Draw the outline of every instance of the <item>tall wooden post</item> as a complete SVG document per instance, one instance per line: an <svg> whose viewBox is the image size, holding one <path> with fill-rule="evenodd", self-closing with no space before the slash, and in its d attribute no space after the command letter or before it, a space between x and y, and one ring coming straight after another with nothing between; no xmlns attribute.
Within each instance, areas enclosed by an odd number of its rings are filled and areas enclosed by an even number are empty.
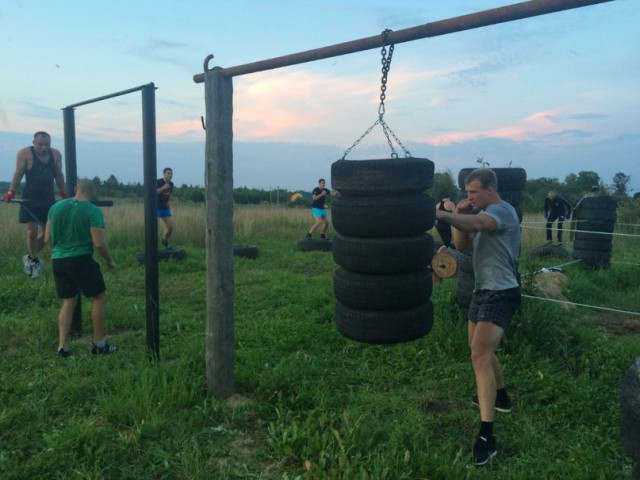
<svg viewBox="0 0 640 480"><path fill-rule="evenodd" d="M235 355L234 318L233 224L233 153L232 149L233 133L232 129L233 95L232 78L220 76L218 68L205 73L206 135L205 161L206 236L207 290L206 357L206 373L208 394L220 399L228 398L233 393L234 383L234 359Z"/></svg>

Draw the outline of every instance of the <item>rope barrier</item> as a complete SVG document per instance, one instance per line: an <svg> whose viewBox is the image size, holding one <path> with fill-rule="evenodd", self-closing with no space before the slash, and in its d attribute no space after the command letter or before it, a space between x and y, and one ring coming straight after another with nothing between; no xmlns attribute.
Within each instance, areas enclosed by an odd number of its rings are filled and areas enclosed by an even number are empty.
<svg viewBox="0 0 640 480"><path fill-rule="evenodd" d="M568 301L559 300L543 297L538 297L526 294L522 294L522 298L523 297L534 299L544 300L563 304L583 307L590 308L607 311L632 315L636 315L640 316L640 312L634 312L616 309L609 308L577 303Z"/></svg>
<svg viewBox="0 0 640 480"><path fill-rule="evenodd" d="M640 237L640 234L630 234L611 232L607 232L593 231L573 229L563 229L564 232L576 232L594 234L617 236L636 237ZM523 228L542 230L547 230L546 227L536 227L526 226Z"/></svg>

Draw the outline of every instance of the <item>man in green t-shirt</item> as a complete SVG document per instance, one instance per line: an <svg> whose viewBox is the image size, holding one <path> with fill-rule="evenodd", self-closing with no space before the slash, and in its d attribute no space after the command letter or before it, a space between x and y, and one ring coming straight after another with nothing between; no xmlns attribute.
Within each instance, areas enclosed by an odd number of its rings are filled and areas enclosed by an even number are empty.
<svg viewBox="0 0 640 480"><path fill-rule="evenodd" d="M93 299L92 310L93 339L92 354L109 354L117 351L117 346L107 343L105 339L104 328L106 297L106 287L99 264L92 258L94 248L106 261L107 267L110 271L116 267L111 255L104 234L105 222L101 210L89 201L95 196L95 186L90 179L80 179L77 184L75 197L56 202L49 210L45 233L45 241L52 246L52 267L58 296L64 300L59 315L59 339L58 356L67 357L72 353L67 345L73 314L80 292Z"/></svg>

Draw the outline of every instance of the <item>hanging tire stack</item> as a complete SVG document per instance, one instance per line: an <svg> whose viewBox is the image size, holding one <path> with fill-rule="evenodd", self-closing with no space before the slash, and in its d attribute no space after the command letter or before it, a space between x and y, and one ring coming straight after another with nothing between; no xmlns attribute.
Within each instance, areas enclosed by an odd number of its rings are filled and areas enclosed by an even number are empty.
<svg viewBox="0 0 640 480"><path fill-rule="evenodd" d="M497 179L498 192L501 198L511 204L515 209L520 222L522 222L523 215L521 206L522 192L526 185L527 174L525 170L521 168L490 168L495 172ZM456 298L456 302L461 308L466 309L470 303L475 282L471 250L458 257L458 264ZM460 170L458 177L458 185L461 190L458 195L458 199L466 198L465 183L465 179L476 168L465 168Z"/></svg>
<svg viewBox="0 0 640 480"><path fill-rule="evenodd" d="M356 341L375 344L394 344L418 339L428 334L433 327L432 276L428 269L433 253L433 238L426 233L435 224L435 202L425 191L433 185L434 163L427 159L409 157L361 161L339 160L331 164L332 186L339 194L332 202L332 222L335 233L333 244L333 257L338 267L334 275L334 292L336 299L335 317L337 329L343 336Z"/></svg>
<svg viewBox="0 0 640 480"><path fill-rule="evenodd" d="M611 258L613 233L617 218L617 201L611 197L586 197L579 203L577 215L573 220L576 226L576 230L573 245L573 258L582 261L586 266L594 268L604 268L609 266Z"/></svg>

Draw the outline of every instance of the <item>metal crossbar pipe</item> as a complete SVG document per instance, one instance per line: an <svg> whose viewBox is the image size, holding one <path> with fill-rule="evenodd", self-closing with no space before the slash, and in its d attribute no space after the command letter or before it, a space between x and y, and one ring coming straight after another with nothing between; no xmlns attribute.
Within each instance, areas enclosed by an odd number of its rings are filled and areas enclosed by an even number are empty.
<svg viewBox="0 0 640 480"><path fill-rule="evenodd" d="M614 0L533 0L425 24L389 33L387 39L388 44L395 44L453 33L546 14L603 3ZM232 77L309 62L382 47L380 35L370 37L297 53L233 67L219 69L218 74L227 77ZM193 76L194 83L204 83L204 73L198 73Z"/></svg>

